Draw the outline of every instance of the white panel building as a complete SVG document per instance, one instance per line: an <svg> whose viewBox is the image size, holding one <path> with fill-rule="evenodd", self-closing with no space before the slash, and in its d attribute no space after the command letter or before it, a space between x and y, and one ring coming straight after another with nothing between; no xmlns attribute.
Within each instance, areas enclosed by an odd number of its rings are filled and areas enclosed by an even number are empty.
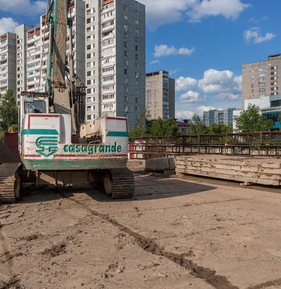
<svg viewBox="0 0 281 289"><path fill-rule="evenodd" d="M8 32L1 36L0 37L0 94L5 94L8 89L9 88L13 90L15 93L16 87L16 34Z"/></svg>
<svg viewBox="0 0 281 289"><path fill-rule="evenodd" d="M26 35L28 30L32 29L32 27L24 24L19 26L15 28L16 38L16 74L17 72L16 81L16 94L14 91L14 96L15 94L18 98L20 96L21 92L22 91L26 90L27 84L27 63L26 65L27 59L27 39Z"/></svg>
<svg viewBox="0 0 281 289"><path fill-rule="evenodd" d="M28 30L26 36L26 72L27 78L25 90L30 91L34 90L37 91L44 91L45 89L47 66L47 55L49 48L49 28L46 24L45 20L45 15L40 17L40 26ZM72 33L74 65L74 71L84 83L85 81L85 63L84 59L85 55L85 39L84 10L84 3L79 0L72 0L68 9L68 17L73 19ZM67 55L69 55L69 44L67 44Z"/></svg>
<svg viewBox="0 0 281 289"><path fill-rule="evenodd" d="M145 111L145 6L134 0L103 0L97 1L85 0L86 8L86 74L87 96L87 120L89 121L103 115L114 116L123 116L128 117L129 125L129 129L135 125L135 120L141 111Z"/></svg>

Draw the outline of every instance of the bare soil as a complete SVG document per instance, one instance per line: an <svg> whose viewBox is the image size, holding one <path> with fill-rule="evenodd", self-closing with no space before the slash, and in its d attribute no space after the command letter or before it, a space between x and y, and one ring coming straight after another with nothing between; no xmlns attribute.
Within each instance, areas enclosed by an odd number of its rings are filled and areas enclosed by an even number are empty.
<svg viewBox="0 0 281 289"><path fill-rule="evenodd" d="M135 173L136 191L134 198L129 200L111 200L99 186L56 190L51 188L37 189L25 186L23 195L17 204L0 206L0 288L95 288L99 289L128 288L162 288L181 289L185 288L207 289L211 288L226 289L264 289L281 288L281 216L280 211L281 199L280 190L263 187L243 187L235 183L188 176L180 179L173 175Z"/></svg>

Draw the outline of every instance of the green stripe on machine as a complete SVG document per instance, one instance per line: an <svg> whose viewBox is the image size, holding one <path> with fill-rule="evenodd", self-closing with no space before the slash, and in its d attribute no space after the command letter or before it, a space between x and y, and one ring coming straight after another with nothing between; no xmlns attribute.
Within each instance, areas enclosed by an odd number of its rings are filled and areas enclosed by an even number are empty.
<svg viewBox="0 0 281 289"><path fill-rule="evenodd" d="M109 131L106 136L111 137L127 137L129 136L128 132L113 131Z"/></svg>
<svg viewBox="0 0 281 289"><path fill-rule="evenodd" d="M27 129L23 130L22 136L23 135L31 135L29 134L34 135L59 135L58 131L54 129Z"/></svg>

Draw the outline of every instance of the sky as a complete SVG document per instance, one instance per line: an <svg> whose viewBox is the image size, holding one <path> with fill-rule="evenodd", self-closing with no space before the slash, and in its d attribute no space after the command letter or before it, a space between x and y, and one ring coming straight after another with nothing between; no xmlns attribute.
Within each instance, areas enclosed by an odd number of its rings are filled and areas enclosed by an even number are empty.
<svg viewBox="0 0 281 289"><path fill-rule="evenodd" d="M171 78L175 78L176 88L176 118L181 119L190 119L195 114L202 115L203 110L215 109L242 108L242 64L267 60L267 56L281 53L281 0L138 0L146 6L146 73L160 70L164 70L169 72ZM24 0L0 0L0 35L8 31L12 32L17 25L24 24L32 25L39 23L39 16L46 11L46 1Z"/></svg>

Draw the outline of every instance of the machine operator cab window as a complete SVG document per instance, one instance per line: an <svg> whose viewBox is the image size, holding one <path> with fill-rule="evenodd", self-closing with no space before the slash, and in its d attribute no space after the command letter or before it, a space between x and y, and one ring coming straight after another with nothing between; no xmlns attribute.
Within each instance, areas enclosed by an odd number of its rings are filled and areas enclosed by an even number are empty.
<svg viewBox="0 0 281 289"><path fill-rule="evenodd" d="M20 114L19 121L19 126L20 132L24 129L24 124L26 115L33 114L42 114L49 113L49 101L48 94L43 93L39 93L25 92L21 94L20 101L20 105L19 116ZM21 143L21 133L20 133L19 136L19 143Z"/></svg>
<svg viewBox="0 0 281 289"><path fill-rule="evenodd" d="M43 93L33 93L27 92L29 93L22 93L20 100L20 109L19 114L20 112L19 124L19 128L22 125L26 114L43 113L49 113L49 99L47 94Z"/></svg>
<svg viewBox="0 0 281 289"><path fill-rule="evenodd" d="M25 114L36 113L48 113L49 111L49 99L48 94L44 93L23 92L21 96L21 106L20 104L21 110L21 118L22 120Z"/></svg>
<svg viewBox="0 0 281 289"><path fill-rule="evenodd" d="M46 102L43 100L36 100L32 101L24 101L24 113L46 113Z"/></svg>

